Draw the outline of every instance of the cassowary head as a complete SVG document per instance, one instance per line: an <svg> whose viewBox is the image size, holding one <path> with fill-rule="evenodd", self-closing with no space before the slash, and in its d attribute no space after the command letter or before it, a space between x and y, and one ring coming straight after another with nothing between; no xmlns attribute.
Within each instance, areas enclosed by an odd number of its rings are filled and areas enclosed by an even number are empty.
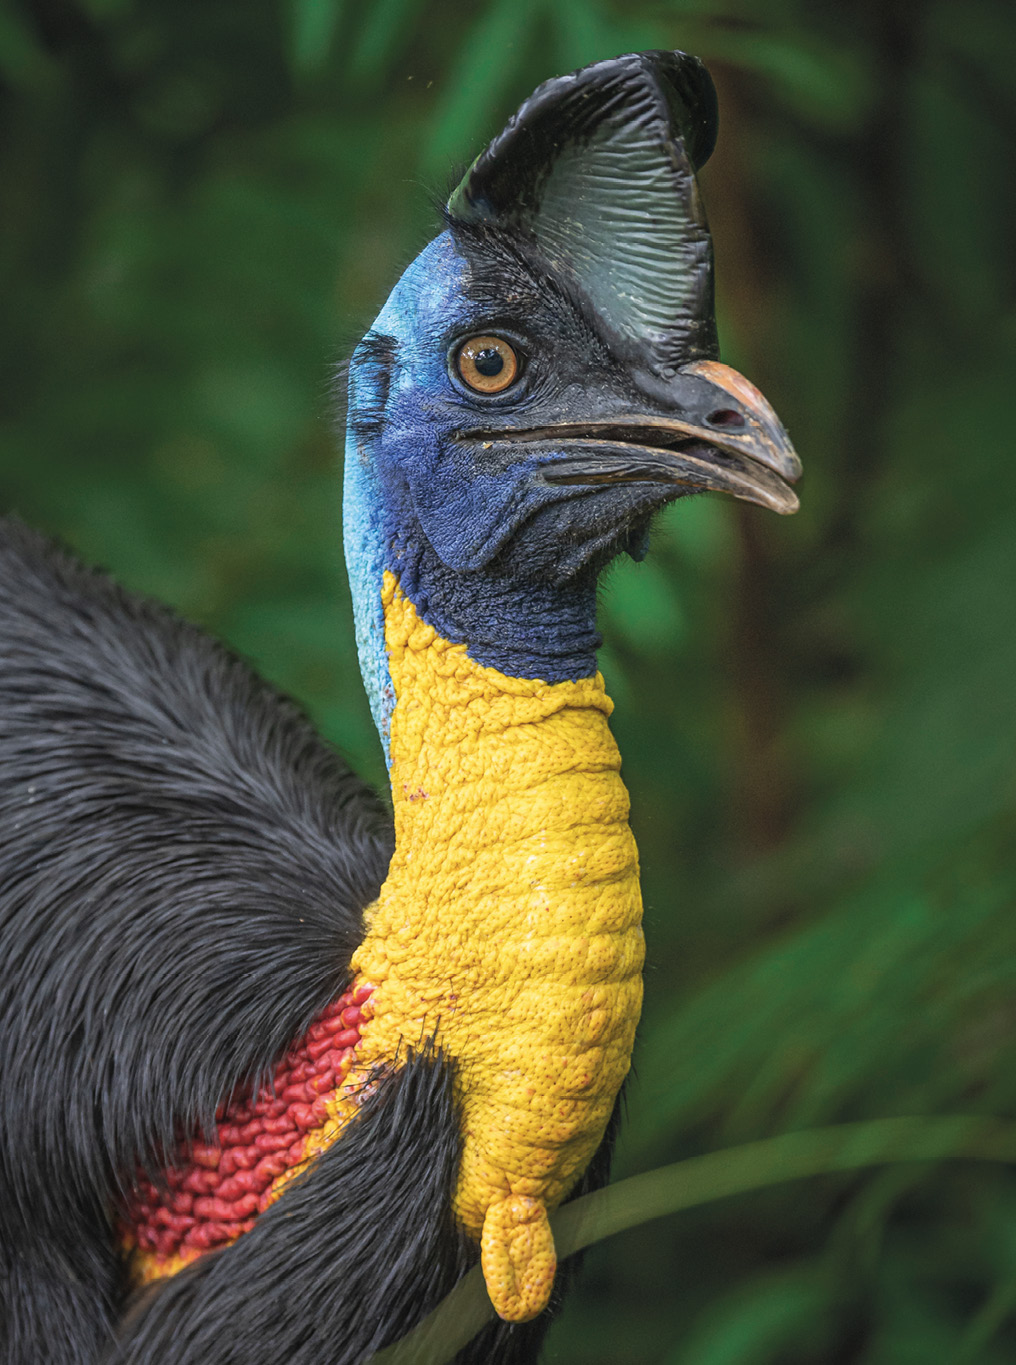
<svg viewBox="0 0 1016 1365"><path fill-rule="evenodd" d="M595 579L606 562L623 550L641 558L650 517L665 503L690 492L716 489L785 513L795 511L799 462L772 408L749 382L717 360L711 243L694 175L716 141L716 102L711 80L700 62L681 53L653 52L606 60L540 86L469 169L447 204L447 227L409 266L351 362L346 488L347 555L357 608L358 642L375 718L384 737L390 708L377 589L386 568L396 576L421 613L444 637L465 642L476 661L518 676L560 681L593 673Z"/></svg>

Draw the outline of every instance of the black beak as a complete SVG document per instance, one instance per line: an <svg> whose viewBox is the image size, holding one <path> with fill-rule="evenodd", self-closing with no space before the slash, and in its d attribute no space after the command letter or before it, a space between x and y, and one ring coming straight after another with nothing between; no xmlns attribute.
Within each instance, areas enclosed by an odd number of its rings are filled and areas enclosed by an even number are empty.
<svg viewBox="0 0 1016 1365"><path fill-rule="evenodd" d="M668 414L624 414L586 422L569 422L510 432L513 440L523 440L528 447L544 445L554 457L541 469L542 477L549 483L587 486L639 482L670 484L701 490L723 492L787 515L798 510L799 500L790 485L801 476L801 464L780 421L763 395L737 371L716 361L698 361L681 368L668 385Z"/></svg>

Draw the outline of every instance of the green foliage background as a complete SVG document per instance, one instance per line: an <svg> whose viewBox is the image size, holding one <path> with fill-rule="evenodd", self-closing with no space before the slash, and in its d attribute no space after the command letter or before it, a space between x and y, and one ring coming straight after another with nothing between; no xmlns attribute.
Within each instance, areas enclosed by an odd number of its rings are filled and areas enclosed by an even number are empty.
<svg viewBox="0 0 1016 1365"><path fill-rule="evenodd" d="M625 49L680 46L707 59L721 91L722 139L702 181L716 236L724 356L758 381L790 428L808 469L796 520L700 497L669 510L646 564L618 566L603 590L604 659L643 858L649 952L647 1002L618 1173L813 1124L887 1115L1016 1112L1016 460L1013 456L1014 11L984 0L657 0L369 0L0 0L0 502L210 627L306 704L326 733L375 781L383 775L356 669L339 540L339 458L331 424L333 368L373 316L399 271L435 229L434 200L538 79ZM1016 1173L958 1164L831 1177L728 1201L626 1234L595 1250L543 1356L549 1363L693 1365L1004 1365L1016 1358Z"/></svg>

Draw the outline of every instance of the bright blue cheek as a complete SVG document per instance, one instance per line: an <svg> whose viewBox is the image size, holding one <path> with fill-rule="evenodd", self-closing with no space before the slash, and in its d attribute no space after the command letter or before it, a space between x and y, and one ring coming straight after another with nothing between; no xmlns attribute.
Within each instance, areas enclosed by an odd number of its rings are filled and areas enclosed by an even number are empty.
<svg viewBox="0 0 1016 1365"><path fill-rule="evenodd" d="M385 494L387 523L393 544L400 549L422 534L447 568L464 574L484 568L500 550L524 518L531 514L551 490L532 481L536 462L525 459L507 469L485 468L482 451L456 443L450 435L455 425L474 425L477 414L466 410L451 424L445 407L439 424L428 415L427 390L421 386L390 396L384 432L376 446L379 476ZM437 381L447 387L447 376Z"/></svg>

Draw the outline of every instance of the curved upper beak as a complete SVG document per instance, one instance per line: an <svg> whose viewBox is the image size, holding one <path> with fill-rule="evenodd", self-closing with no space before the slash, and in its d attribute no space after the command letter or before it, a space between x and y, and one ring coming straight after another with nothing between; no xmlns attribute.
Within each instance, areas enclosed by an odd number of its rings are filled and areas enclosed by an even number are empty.
<svg viewBox="0 0 1016 1365"><path fill-rule="evenodd" d="M736 370L717 361L697 361L681 368L667 386L667 412L621 413L589 421L566 421L538 428L512 429L510 436L531 446L543 446L551 457L541 468L542 477L550 483L581 485L651 482L722 492L787 515L798 510L799 501L791 486L801 475L801 463L778 417L758 389Z"/></svg>
<svg viewBox="0 0 1016 1365"><path fill-rule="evenodd" d="M568 424L554 429L572 448L565 456L543 468L544 478L555 483L604 483L650 481L723 492L787 515L798 510L799 501L791 486L801 475L801 463L782 424L762 393L739 372L717 361L696 361L679 370L670 387L675 401L675 416L633 415L614 421Z"/></svg>

